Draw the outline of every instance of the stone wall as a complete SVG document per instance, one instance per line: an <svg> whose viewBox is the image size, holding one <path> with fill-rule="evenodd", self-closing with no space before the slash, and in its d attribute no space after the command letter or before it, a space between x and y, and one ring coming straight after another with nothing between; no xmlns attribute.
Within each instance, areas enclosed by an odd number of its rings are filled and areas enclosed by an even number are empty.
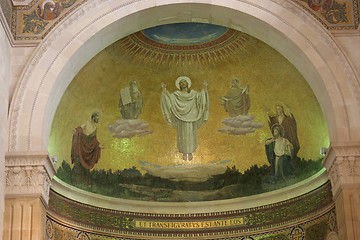
<svg viewBox="0 0 360 240"><path fill-rule="evenodd" d="M9 104L8 97L8 89L10 78L10 46L2 24L0 24L0 53L1 51L0 58L0 96L0 116L2 120L0 124L0 173L5 173L5 154L7 147L7 130L8 102ZM0 181L0 233L2 232L3 226L4 199L4 195L5 181ZM0 175L4 176L3 174Z"/></svg>

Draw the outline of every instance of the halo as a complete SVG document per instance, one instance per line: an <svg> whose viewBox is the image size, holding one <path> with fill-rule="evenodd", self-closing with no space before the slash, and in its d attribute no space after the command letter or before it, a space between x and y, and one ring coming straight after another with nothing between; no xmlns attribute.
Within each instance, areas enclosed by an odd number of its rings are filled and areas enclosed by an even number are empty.
<svg viewBox="0 0 360 240"><path fill-rule="evenodd" d="M43 0L41 7L42 5L42 9L44 9L45 4L48 2L53 3L55 6L55 2L52 0L45 0L44 2Z"/></svg>
<svg viewBox="0 0 360 240"><path fill-rule="evenodd" d="M188 85L189 89L190 88L192 83L189 77L185 76L181 76L179 77L178 77L175 83L176 87L180 90L179 82L182 80L183 80L187 81Z"/></svg>
<svg viewBox="0 0 360 240"><path fill-rule="evenodd" d="M238 82L239 83L240 83L240 79L238 77L235 77L231 78L231 81L235 81L234 80Z"/></svg>
<svg viewBox="0 0 360 240"><path fill-rule="evenodd" d="M283 127L283 126L278 123L276 123L272 125L271 128L271 132L273 135L273 131L275 127L279 127L281 132L280 133L283 138L285 134L285 131Z"/></svg>
<svg viewBox="0 0 360 240"><path fill-rule="evenodd" d="M103 112L97 109L93 109L93 111L89 112L89 115L87 116L90 116L90 120L92 118L94 114L97 114L101 119L103 114L101 113Z"/></svg>
<svg viewBox="0 0 360 240"><path fill-rule="evenodd" d="M280 106L280 108L281 106L283 110L285 115L289 116L290 114L291 116L291 109L284 103L280 101L277 101L273 106L273 108L276 114L276 107Z"/></svg>

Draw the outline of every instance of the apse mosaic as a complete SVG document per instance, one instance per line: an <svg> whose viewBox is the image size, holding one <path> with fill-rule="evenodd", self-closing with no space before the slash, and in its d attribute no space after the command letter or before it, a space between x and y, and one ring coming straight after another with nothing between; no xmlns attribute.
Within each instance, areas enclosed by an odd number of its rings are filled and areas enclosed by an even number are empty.
<svg viewBox="0 0 360 240"><path fill-rule="evenodd" d="M84 0L36 0L32 1L27 5L12 5L10 0L0 1L5 17L11 29L14 40L29 41L37 41L42 39L60 22L76 11L79 7L89 2ZM300 6L320 22L323 26L332 31L356 30L359 25L359 4L357 0L288 0L291 2Z"/></svg>
<svg viewBox="0 0 360 240"><path fill-rule="evenodd" d="M57 176L60 180L86 191L118 198L152 201L205 201L247 196L271 191L297 183L314 175L322 169L322 156L320 150L328 147L329 141L327 127L320 107L310 87L295 67L276 51L262 42L244 33L218 26L198 23L181 23L160 26L138 32L119 40L99 53L84 66L71 82L60 101L53 121L49 144L49 152L57 164Z"/></svg>

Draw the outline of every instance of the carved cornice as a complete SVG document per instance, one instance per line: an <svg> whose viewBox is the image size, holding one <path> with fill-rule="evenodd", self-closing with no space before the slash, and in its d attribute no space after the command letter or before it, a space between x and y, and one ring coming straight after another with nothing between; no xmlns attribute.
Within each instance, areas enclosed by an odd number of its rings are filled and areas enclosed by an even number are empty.
<svg viewBox="0 0 360 240"><path fill-rule="evenodd" d="M338 194L339 190L343 188L350 187L360 187L360 144L358 145L336 146L331 147L324 162L324 166L328 172L329 178L332 184L333 194L334 196Z"/></svg>
<svg viewBox="0 0 360 240"><path fill-rule="evenodd" d="M49 191L52 177L55 175L55 168L48 155L46 152L17 152L15 153L8 153L5 157L5 195L6 197L33 196L40 196L47 204L49 197Z"/></svg>

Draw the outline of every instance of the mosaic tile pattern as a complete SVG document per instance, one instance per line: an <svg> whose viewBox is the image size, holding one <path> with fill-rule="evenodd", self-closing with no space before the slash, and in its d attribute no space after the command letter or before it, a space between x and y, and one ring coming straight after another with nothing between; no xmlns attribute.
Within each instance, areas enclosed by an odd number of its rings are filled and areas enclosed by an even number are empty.
<svg viewBox="0 0 360 240"><path fill-rule="evenodd" d="M323 26L332 31L356 30L359 25L359 10L358 1L354 0L321 0L323 1L315 0L297 0L294 2L300 5L308 12L318 20Z"/></svg>
<svg viewBox="0 0 360 240"><path fill-rule="evenodd" d="M330 182L311 192L296 198L274 204L248 209L241 209L233 211L219 212L211 212L198 214L154 214L130 212L125 212L95 207L73 201L51 191L48 214L47 231L49 239L86 239L143 239L151 237L158 238L174 238L239 239L320 239L324 239L334 224L334 205L332 199Z"/></svg>

